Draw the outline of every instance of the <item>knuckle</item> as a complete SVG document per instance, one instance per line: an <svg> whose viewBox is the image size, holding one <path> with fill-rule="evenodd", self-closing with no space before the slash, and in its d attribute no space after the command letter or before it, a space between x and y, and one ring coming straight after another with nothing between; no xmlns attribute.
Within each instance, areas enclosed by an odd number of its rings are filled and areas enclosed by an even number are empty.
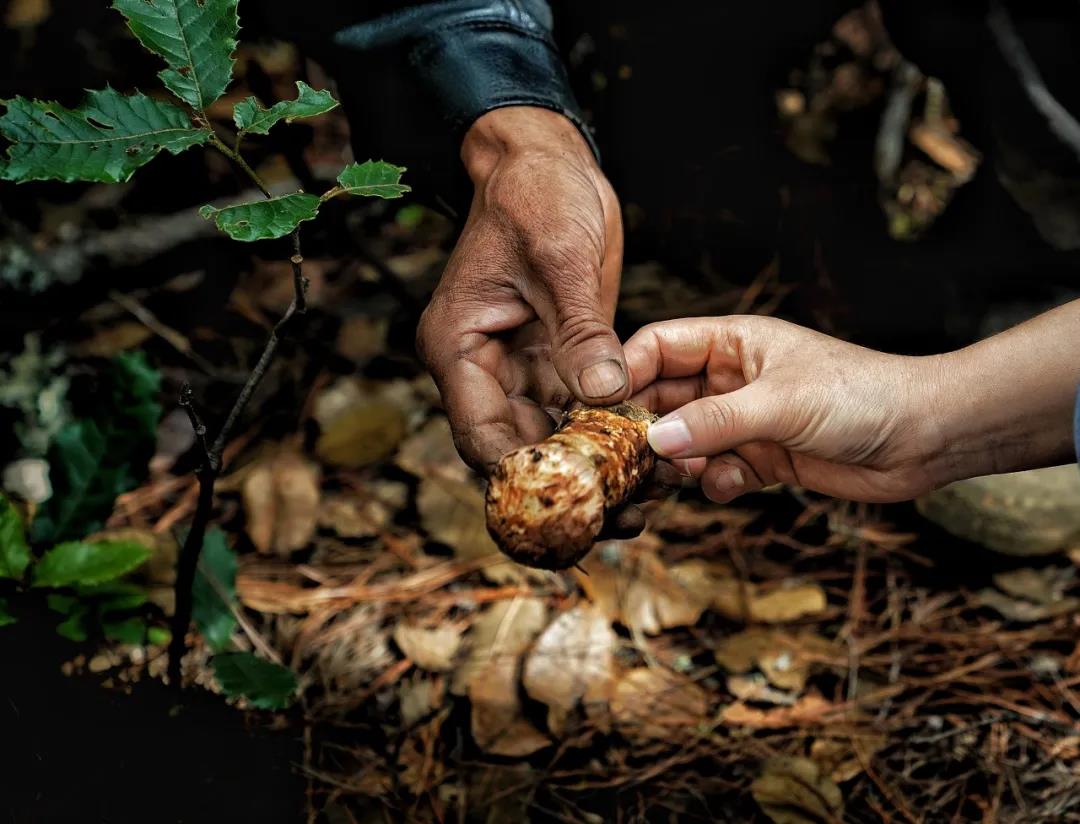
<svg viewBox="0 0 1080 824"><path fill-rule="evenodd" d="M557 317L558 327L554 344L560 348L573 348L585 342L601 338L606 338L613 335L611 329L597 317L595 308L590 305L572 306L566 311L560 310Z"/></svg>
<svg viewBox="0 0 1080 824"><path fill-rule="evenodd" d="M733 408L720 397L709 397L702 400L698 408L699 425L703 435L711 442L725 441L734 434L737 424L736 418Z"/></svg>

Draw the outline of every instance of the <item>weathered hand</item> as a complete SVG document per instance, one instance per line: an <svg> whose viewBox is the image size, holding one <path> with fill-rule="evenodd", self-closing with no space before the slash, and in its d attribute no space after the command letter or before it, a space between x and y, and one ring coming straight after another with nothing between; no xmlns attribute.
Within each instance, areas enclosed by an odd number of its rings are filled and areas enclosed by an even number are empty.
<svg viewBox="0 0 1080 824"><path fill-rule="evenodd" d="M457 446L465 459L480 471L487 471L502 455L523 443L537 441L549 434L553 423L545 409L560 408L574 398L593 405L620 402L630 391L621 345L611 328L622 258L622 228L617 200L584 139L570 121L554 112L530 107L510 107L489 112L474 123L463 142L462 156L476 189L466 225L418 329L418 347L442 394Z"/></svg>
<svg viewBox="0 0 1080 824"><path fill-rule="evenodd" d="M734 316L679 320L645 326L625 344L636 400L659 413L670 413L651 427L649 437L654 449L700 481L707 497L720 503L778 481L853 500L880 502L908 499L938 484L930 468L931 458L943 445L931 401L943 377L938 359L881 354L774 318Z"/></svg>

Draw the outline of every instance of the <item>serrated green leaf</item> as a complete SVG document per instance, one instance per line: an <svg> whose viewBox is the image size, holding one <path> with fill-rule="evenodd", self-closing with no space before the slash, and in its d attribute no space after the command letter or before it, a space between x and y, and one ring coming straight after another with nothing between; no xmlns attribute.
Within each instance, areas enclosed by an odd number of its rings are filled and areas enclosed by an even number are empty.
<svg viewBox="0 0 1080 824"><path fill-rule="evenodd" d="M8 609L8 600L5 598L0 598L0 627L16 623L17 619Z"/></svg>
<svg viewBox="0 0 1080 824"><path fill-rule="evenodd" d="M127 18L129 27L144 46L164 59L169 67L158 75L168 89L196 109L202 110L219 98L231 81L239 26L236 0L115 0L113 7Z"/></svg>
<svg viewBox="0 0 1080 824"><path fill-rule="evenodd" d="M133 645L142 644L146 638L147 625L144 618L137 616L117 620L106 620L102 622L102 629L105 639Z"/></svg>
<svg viewBox="0 0 1080 824"><path fill-rule="evenodd" d="M315 218L321 202L319 196L303 193L296 193L288 195L217 209L207 205L200 208L200 215L206 219L212 219L219 228L235 240L248 242L258 240L279 238L290 233L301 223Z"/></svg>
<svg viewBox="0 0 1080 824"><path fill-rule="evenodd" d="M25 536L25 529L22 519L14 505L5 497L0 494L0 578L21 579L30 559L30 551Z"/></svg>
<svg viewBox="0 0 1080 824"><path fill-rule="evenodd" d="M212 528L206 533L192 592L192 617L210 648L216 652L227 648L236 625L236 619L231 607L236 598L235 585L237 562L235 554L228 545L224 534L220 529Z"/></svg>
<svg viewBox="0 0 1080 824"><path fill-rule="evenodd" d="M260 659L249 652L217 654L211 661L215 676L223 691L228 697L245 697L252 707L263 709L283 709L289 704L297 686L296 676L288 668Z"/></svg>
<svg viewBox="0 0 1080 824"><path fill-rule="evenodd" d="M60 587L81 584L93 584L115 579L141 565L152 554L146 547L132 542L108 541L94 542L74 541L60 544L47 551L35 565L33 587Z"/></svg>
<svg viewBox="0 0 1080 824"><path fill-rule="evenodd" d="M6 112L0 119L0 134L13 144L8 148L6 163L0 164L0 178L17 182L52 179L66 181L122 182L164 149L176 154L211 138L209 130L195 128L184 111L169 103L155 100L138 92L125 96L110 88L90 92L81 107L69 109L50 101L34 101L19 96L6 102Z"/></svg>
<svg viewBox="0 0 1080 824"><path fill-rule="evenodd" d="M346 166L338 176L339 186L332 189L323 195L324 200L344 194L367 197L373 196L389 199L399 198L405 193L411 191L410 187L399 182L406 169L383 161L368 160L361 164L353 163Z"/></svg>
<svg viewBox="0 0 1080 824"><path fill-rule="evenodd" d="M86 619L88 612L88 607L83 604L78 604L68 617L56 627L56 631L63 637L76 642L86 641L89 635Z"/></svg>
<svg viewBox="0 0 1080 824"><path fill-rule="evenodd" d="M291 123L296 119L321 115L333 109L339 105L328 90L315 90L302 81L296 81L298 92L296 100L276 102L269 110L263 107L255 97L249 97L236 104L233 115L236 126L243 132L259 134L268 134L270 129L281 120Z"/></svg>
<svg viewBox="0 0 1080 824"><path fill-rule="evenodd" d="M41 508L34 522L32 533L35 540L45 543L80 537L98 528L111 511L116 497L136 486L145 475L148 460L153 451L161 408L156 399L160 388L160 374L151 367L141 352L118 355L102 378L92 416L66 425L54 438L48 454L53 495Z"/></svg>

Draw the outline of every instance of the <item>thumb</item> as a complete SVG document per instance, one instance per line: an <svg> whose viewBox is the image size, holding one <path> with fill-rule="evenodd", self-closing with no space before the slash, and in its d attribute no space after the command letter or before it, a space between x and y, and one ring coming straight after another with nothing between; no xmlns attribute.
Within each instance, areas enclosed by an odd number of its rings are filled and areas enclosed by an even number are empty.
<svg viewBox="0 0 1080 824"><path fill-rule="evenodd" d="M657 453L666 458L687 458L717 455L753 441L778 441L781 436L781 422L776 398L763 381L756 381L730 393L701 398L687 404L651 425L648 434L650 444Z"/></svg>
<svg viewBox="0 0 1080 824"><path fill-rule="evenodd" d="M584 283L557 290L553 293L550 311L540 313L550 337L552 362L560 378L580 401L593 405L618 403L629 395L630 382L621 344L602 310L599 294L584 294Z"/></svg>

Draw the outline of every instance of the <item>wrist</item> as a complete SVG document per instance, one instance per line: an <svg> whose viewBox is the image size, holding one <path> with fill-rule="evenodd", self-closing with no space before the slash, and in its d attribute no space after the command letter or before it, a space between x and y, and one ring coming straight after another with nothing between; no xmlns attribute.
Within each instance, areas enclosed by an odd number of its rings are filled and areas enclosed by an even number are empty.
<svg viewBox="0 0 1080 824"><path fill-rule="evenodd" d="M461 156L467 172L475 185L483 185L499 163L505 160L530 154L542 154L585 163L595 167L596 162L591 149L576 125L562 114L545 108L528 106L510 106L492 110L479 117L467 131L462 143Z"/></svg>

